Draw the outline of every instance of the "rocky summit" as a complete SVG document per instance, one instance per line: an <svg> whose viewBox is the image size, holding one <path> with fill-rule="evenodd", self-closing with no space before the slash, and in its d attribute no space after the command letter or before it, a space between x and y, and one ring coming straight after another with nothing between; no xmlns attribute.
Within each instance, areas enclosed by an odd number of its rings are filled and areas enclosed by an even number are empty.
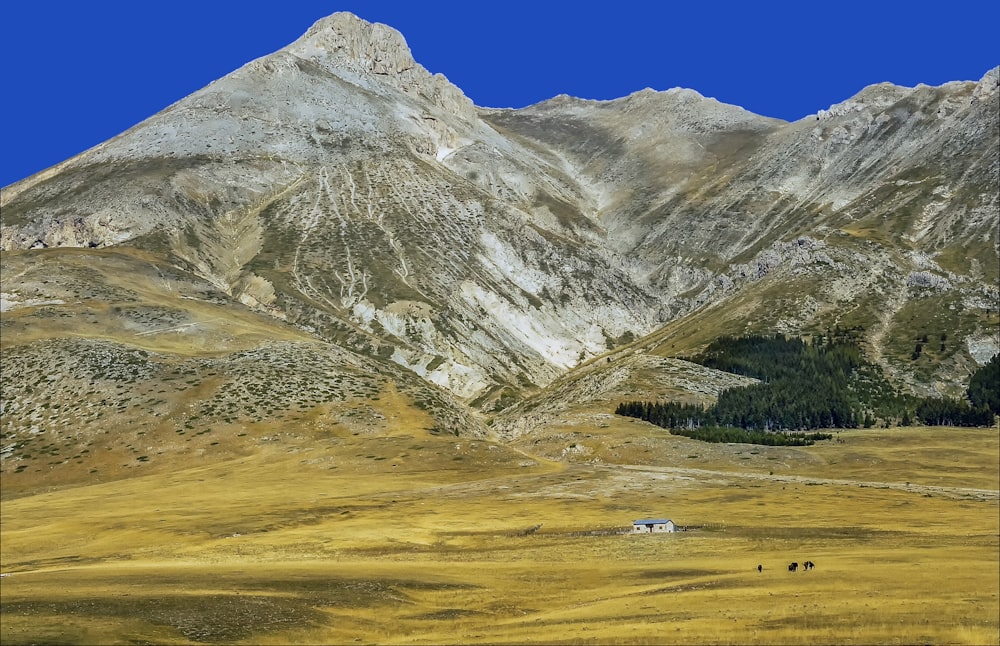
<svg viewBox="0 0 1000 646"><path fill-rule="evenodd" d="M208 446L171 440L185 428L241 429L271 418L303 423L323 415L363 432L389 425L367 402L390 387L432 416L437 433L504 437L524 433L559 415L614 410L607 402L634 393L706 401L735 378L683 360L720 335L749 333L822 334L830 329L853 330L867 353L898 386L917 394L957 394L998 350L1000 187L1000 67L978 80L910 88L881 83L796 123L760 116L685 89L645 90L608 102L562 96L518 110L478 108L452 83L415 62L400 32L341 12L318 22L293 44L242 67L92 150L12 185L2 191L2 308L4 474L14 469L18 438L44 430L70 435L141 431L161 451L207 450ZM914 360L914 342L923 339L925 351Z"/></svg>

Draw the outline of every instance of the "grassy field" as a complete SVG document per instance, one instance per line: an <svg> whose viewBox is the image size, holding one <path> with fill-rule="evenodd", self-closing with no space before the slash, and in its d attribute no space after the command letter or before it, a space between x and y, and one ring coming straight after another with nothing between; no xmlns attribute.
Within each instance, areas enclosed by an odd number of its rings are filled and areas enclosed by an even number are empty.
<svg viewBox="0 0 1000 646"><path fill-rule="evenodd" d="M551 427L511 444L431 435L425 418L396 393L380 399L392 427L379 435L326 429L321 436L277 432L223 461L188 464L116 481L46 490L35 485L12 491L5 477L0 549L0 637L3 643L530 643L996 643L1000 641L999 446L997 429L922 428L842 432L838 440L805 448L711 445L673 436L635 420L614 417L599 427ZM635 517L668 516L687 530L670 535L622 535ZM815 570L790 573L788 562L815 561Z"/></svg>

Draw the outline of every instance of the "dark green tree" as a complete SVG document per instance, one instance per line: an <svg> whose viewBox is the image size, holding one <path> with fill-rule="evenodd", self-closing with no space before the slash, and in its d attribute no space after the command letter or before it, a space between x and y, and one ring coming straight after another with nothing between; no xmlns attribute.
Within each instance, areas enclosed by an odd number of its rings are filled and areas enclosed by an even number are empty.
<svg viewBox="0 0 1000 646"><path fill-rule="evenodd" d="M974 408L986 407L994 414L1000 415L1000 354L994 356L985 365L980 368L971 376L969 386L967 390L967 397Z"/></svg>

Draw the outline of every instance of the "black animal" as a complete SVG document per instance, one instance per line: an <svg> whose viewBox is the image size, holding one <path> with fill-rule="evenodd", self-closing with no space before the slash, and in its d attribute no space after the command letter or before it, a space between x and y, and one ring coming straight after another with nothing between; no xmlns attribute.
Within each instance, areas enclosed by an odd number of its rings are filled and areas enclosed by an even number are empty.
<svg viewBox="0 0 1000 646"><path fill-rule="evenodd" d="M811 561L806 561L803 565L804 569L809 570L814 568L815 564Z"/></svg>
<svg viewBox="0 0 1000 646"><path fill-rule="evenodd" d="M757 567L758 572L762 572L762 566L760 563Z"/></svg>
<svg viewBox="0 0 1000 646"><path fill-rule="evenodd" d="M788 571L793 572L797 571L798 567L799 564L796 562L792 562L788 567Z"/></svg>

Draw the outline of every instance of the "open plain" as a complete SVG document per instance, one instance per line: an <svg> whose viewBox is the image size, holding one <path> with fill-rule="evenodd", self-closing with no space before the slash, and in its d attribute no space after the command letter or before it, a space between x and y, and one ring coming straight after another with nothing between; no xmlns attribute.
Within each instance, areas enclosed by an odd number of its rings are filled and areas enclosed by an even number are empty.
<svg viewBox="0 0 1000 646"><path fill-rule="evenodd" d="M631 419L606 417L599 425L576 424L510 443L430 434L426 419L397 392L374 400L391 425L377 436L335 427L314 430L267 428L228 441L245 445L228 460L155 470L125 479L49 489L28 473L5 476L2 524L2 643L762 643L996 643L1000 637L1000 564L998 560L1000 446L996 429L915 428L843 431L831 442L801 448L699 443ZM669 516L685 531L661 535L628 535L633 518ZM814 561L813 570L788 572L788 563Z"/></svg>

